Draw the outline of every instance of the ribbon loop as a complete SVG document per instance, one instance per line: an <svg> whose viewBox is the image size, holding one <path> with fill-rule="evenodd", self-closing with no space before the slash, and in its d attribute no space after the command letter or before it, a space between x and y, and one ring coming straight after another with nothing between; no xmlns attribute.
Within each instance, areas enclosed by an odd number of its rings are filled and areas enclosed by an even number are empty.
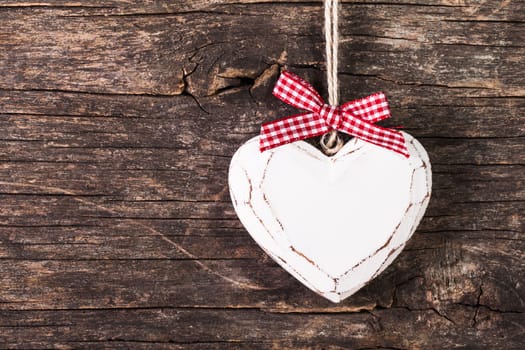
<svg viewBox="0 0 525 350"><path fill-rule="evenodd" d="M260 152L279 146L304 139L321 135L333 129L352 135L365 141L398 153L408 158L409 154L405 144L405 139L400 132L374 125L375 122L385 119L390 118L390 110L385 95L381 93L377 93L364 98L348 102L339 107L327 105L314 88L308 83L291 72L283 71L274 88L273 93L277 98L290 105L310 112L286 117L275 121L263 124L261 128L260 141Z"/></svg>
<svg viewBox="0 0 525 350"><path fill-rule="evenodd" d="M292 73L285 71L283 71L273 90L273 95L275 96L284 102L296 108L312 112L318 113L324 102L320 95L318 93L309 83Z"/></svg>

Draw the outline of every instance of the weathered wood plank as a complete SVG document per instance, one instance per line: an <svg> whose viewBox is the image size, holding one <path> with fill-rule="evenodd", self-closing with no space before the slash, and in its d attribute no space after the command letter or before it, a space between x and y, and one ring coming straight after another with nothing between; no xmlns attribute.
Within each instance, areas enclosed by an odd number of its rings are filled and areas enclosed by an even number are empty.
<svg viewBox="0 0 525 350"><path fill-rule="evenodd" d="M222 118L210 119L190 97L182 96L171 98L115 96L96 96L83 94L28 92L0 92L0 99L3 109L0 119L1 126L13 140L46 140L63 139L64 144L93 146L116 145L118 140L122 145L127 131L130 143L147 142L152 146L169 146L182 135L190 140L190 123L194 122L194 128L204 128L205 135L191 135L198 138L213 137L212 129L219 133L231 132L239 141L257 133L259 123L263 120L270 120L291 111L278 102L270 100L270 96L260 96L254 101L245 89L218 96L198 99L202 106L211 110ZM517 98L481 98L477 96L457 96L458 92L450 91L446 88L430 87L396 87L395 83L380 84L372 78L356 79L347 82L355 86L377 85L364 91L384 90L389 92L394 117L389 124L401 124L410 132L421 136L448 137L512 137L523 136L522 110L525 106L525 100ZM441 105L432 98L437 95L442 96ZM152 123L158 124L157 128L151 128ZM55 102L51 105L46 102L50 100ZM19 127L21 123L26 124L24 128Z"/></svg>
<svg viewBox="0 0 525 350"><path fill-rule="evenodd" d="M76 14L75 10L21 10L4 11L0 14L6 30L0 40L8 48L0 58L3 88L83 91L101 93L178 95L186 91L199 96L212 94L239 82L239 78L255 79L270 64L276 63L300 66L322 66L322 48L321 21L304 21L304 18L319 18L320 6L275 5L261 4L248 6L230 6L227 12L169 14L165 16L95 16ZM387 5L351 6L351 11L344 11L342 21L351 24L348 35L343 29L341 56L342 72L370 75L411 84L428 84L485 89L489 94L520 95L519 61L523 54L524 24L474 20L455 20L453 15L457 13L454 7L443 13L427 12L427 7ZM224 40L224 27L235 40ZM394 71L385 63L394 61L398 65ZM399 30L398 21L404 24L403 30ZM283 21L271 21L277 16ZM209 23L222 23L213 27ZM39 33L37 37L26 33Z"/></svg>
<svg viewBox="0 0 525 350"><path fill-rule="evenodd" d="M0 7L22 8L26 7L35 8L75 8L81 10L98 11L105 14L159 14L186 11L204 11L219 8L228 10L232 5L245 4L270 4L274 6L292 4L297 7L308 5L321 7L321 0L304 2L303 0L246 0L237 1L225 0L217 0L212 2L204 0L186 1L182 0L172 1L159 0L143 2L138 2L126 0L93 0L80 2L76 1L62 0L30 1L0 0ZM402 6L408 8L421 7L423 11L439 11L444 9L464 18L474 18L480 20L500 19L513 20L523 20L523 15L519 1L507 1L499 2L468 0L455 1L445 0L421 0L416 3L412 1L402 0L372 0L365 2L358 0L341 0L340 2L348 6L365 6L377 8L383 5L394 6Z"/></svg>
<svg viewBox="0 0 525 350"><path fill-rule="evenodd" d="M137 341L181 344L192 343L211 343L224 342L222 348L245 342L262 342L260 348L293 348L317 343L316 349L326 346L350 348L398 347L399 343L407 347L422 348L427 346L438 347L452 347L461 342L465 346L478 346L482 340L487 346L517 349L521 345L519 337L522 330L517 323L520 314L501 313L482 308L479 314L481 328L488 325L495 325L501 330L494 338L479 339L479 333L475 330L450 331L451 322L432 310L410 310L403 308L395 308L389 311L379 310L372 313L314 314L309 315L273 314L251 309L242 310L188 310L154 308L150 310L79 311L5 312L0 313L6 321L2 324L3 334L13 339L19 339L20 343L6 343L15 346L35 346L46 344L49 337L53 338L52 345L80 343L96 336L109 345L112 341L123 342ZM421 339L399 331L399 320L408 320L411 325L411 334L422 334ZM31 328L32 339L24 339L25 328ZM112 327L107 327L107 319L113 320ZM10 319L18 319L17 323L9 322ZM192 323L192 328L182 327ZM141 324L142 328L137 328L136 324ZM250 328L250 332L242 331Z"/></svg>

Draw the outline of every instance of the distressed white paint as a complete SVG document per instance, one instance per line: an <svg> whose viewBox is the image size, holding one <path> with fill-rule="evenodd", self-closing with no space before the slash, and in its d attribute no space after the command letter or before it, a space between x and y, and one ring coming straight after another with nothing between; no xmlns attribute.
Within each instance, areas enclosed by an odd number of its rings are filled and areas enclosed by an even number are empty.
<svg viewBox="0 0 525 350"><path fill-rule="evenodd" d="M241 221L256 242L279 264L309 288L333 302L338 302L354 293L385 269L401 251L406 242L410 238L424 213L430 197L431 185L431 171L428 157L422 145L409 134L403 133L411 156L407 159L399 154L354 138L347 143L335 156L328 157L306 142L301 141L286 145L261 153L258 148L259 140L257 136L241 146L232 158L229 174L230 192L235 209Z"/></svg>

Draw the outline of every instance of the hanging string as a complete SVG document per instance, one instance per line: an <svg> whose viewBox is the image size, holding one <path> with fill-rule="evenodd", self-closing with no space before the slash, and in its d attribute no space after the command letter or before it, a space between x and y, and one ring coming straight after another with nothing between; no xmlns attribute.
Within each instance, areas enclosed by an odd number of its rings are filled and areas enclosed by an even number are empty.
<svg viewBox="0 0 525 350"><path fill-rule="evenodd" d="M330 105L335 106L339 105L338 69L338 45L339 41L338 32L338 0L324 0L325 34L326 56L327 72L328 92L329 96L328 100Z"/></svg>
<svg viewBox="0 0 525 350"><path fill-rule="evenodd" d="M339 92L338 69L338 46L339 42L338 27L338 0L324 0L325 41L326 51L327 78L328 92L328 100L330 105L335 106L339 105ZM337 130L332 130L321 137L320 143L323 150L327 155L332 155L338 152L343 145L343 142L338 135Z"/></svg>

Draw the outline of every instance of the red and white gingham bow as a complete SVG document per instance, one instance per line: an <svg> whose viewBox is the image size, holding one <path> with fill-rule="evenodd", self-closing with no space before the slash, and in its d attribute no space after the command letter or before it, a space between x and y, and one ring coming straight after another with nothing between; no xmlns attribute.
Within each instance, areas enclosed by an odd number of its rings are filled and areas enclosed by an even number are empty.
<svg viewBox="0 0 525 350"><path fill-rule="evenodd" d="M397 152L408 158L409 154L405 144L405 139L400 132L377 126L372 123L391 117L390 110L385 96L382 92L374 94L364 98L348 102L338 107L326 105L321 97L310 84L294 74L284 71L281 75L274 88L273 93L277 98L290 105L310 112L290 116L263 124L261 128L260 147L260 152L282 145L307 138L322 135L333 129L352 135L365 141Z"/></svg>

